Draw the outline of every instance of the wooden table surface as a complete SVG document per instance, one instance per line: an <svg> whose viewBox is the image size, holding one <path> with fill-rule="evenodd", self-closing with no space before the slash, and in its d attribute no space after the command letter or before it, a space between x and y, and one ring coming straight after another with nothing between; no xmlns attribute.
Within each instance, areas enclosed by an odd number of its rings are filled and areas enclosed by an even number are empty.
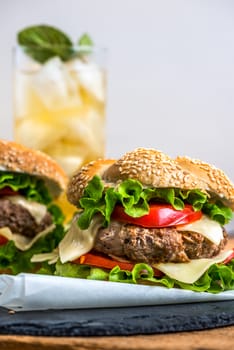
<svg viewBox="0 0 234 350"><path fill-rule="evenodd" d="M234 348L234 326L231 326L199 331L182 332L163 334L129 336L84 337L51 337L29 336L7 335L0 335L0 349L15 350L33 350L37 349L50 350L88 350L92 349L99 350L105 350L109 349L118 350L154 350L166 350L170 349L177 350L213 350L226 349L230 350ZM234 247L234 238L232 238L229 243L229 247Z"/></svg>
<svg viewBox="0 0 234 350"><path fill-rule="evenodd" d="M173 333L169 334L147 335L112 337L73 337L69 338L61 337L43 337L21 336L0 336L0 349L15 350L78 350L89 350L93 349L98 350L160 350L166 350L170 349L177 350L220 350L233 349L234 339L234 326L202 331Z"/></svg>

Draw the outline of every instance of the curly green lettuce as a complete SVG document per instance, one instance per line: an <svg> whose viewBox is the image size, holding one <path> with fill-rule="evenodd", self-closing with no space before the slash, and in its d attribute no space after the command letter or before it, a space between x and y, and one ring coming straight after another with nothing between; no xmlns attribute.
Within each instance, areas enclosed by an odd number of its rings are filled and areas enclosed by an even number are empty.
<svg viewBox="0 0 234 350"><path fill-rule="evenodd" d="M58 245L61 240L64 236L64 230L61 225L57 225L54 230L45 236L40 238L29 250L25 251L21 251L17 249L13 241L9 241L4 245L0 246L0 270L5 270L10 272L15 275L22 272L35 272L40 273L40 271L37 263L32 263L30 260L34 254L48 253L55 249ZM46 268L47 274L53 274L55 269L55 265L49 265L45 262L43 262L40 267L41 268Z"/></svg>
<svg viewBox="0 0 234 350"><path fill-rule="evenodd" d="M194 210L196 211L200 210L214 220L218 222L222 225L227 224L232 218L232 210L224 205L219 201L214 202L209 202L209 197L198 189L192 190L183 190L176 188L145 188L139 181L131 179L124 180L115 188L109 188L105 189L100 177L94 176L85 189L83 195L78 204L83 210L78 220L78 224L81 229L86 229L88 228L93 217L98 213L102 215L103 219L103 226L109 226L111 216L116 204L121 204L124 208L127 215L134 217L140 217L149 213L149 202L152 201L162 202L171 204L176 210L183 210L185 203L191 204Z"/></svg>
<svg viewBox="0 0 234 350"><path fill-rule="evenodd" d="M110 271L100 268L71 263L62 264L59 260L56 265L55 275L59 276L97 280L103 280L115 282L139 284L161 285L170 288L176 287L197 292L201 292L218 293L227 290L234 290L234 259L227 264L215 264L210 267L197 281L192 284L183 283L167 276L159 277L155 277L153 269L150 265L143 263L134 264L132 271L122 270L117 265Z"/></svg>
<svg viewBox="0 0 234 350"><path fill-rule="evenodd" d="M0 171L0 189L5 187L9 187L13 190L18 192L26 198L30 200L38 202L46 205L50 203L52 199L46 186L43 180L23 173L10 172L6 172Z"/></svg>

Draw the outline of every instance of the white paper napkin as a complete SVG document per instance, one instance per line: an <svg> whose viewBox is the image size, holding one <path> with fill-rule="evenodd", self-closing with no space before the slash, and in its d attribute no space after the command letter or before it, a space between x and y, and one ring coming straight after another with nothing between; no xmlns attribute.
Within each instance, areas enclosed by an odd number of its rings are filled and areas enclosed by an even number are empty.
<svg viewBox="0 0 234 350"><path fill-rule="evenodd" d="M174 288L170 289L164 287L154 286L136 285L112 282L87 280L83 279L31 274L20 274L16 276L4 275L0 275L0 306L17 311L56 309L74 309L91 308L116 307L173 304L182 303L212 301L225 300L234 300L234 291L227 291L217 294L195 292L187 290L182 290Z"/></svg>

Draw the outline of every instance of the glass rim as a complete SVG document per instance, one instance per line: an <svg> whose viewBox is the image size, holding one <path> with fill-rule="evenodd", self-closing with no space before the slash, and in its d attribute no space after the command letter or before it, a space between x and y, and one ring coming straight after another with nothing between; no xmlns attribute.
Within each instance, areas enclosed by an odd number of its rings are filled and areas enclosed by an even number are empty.
<svg viewBox="0 0 234 350"><path fill-rule="evenodd" d="M27 45L27 46L16 43L16 44L13 45L13 50L17 50L20 49L24 51L25 50L26 52L27 48L31 48L37 50L46 49L44 50L51 48L49 47L57 48L74 49L76 53L77 52L86 52L90 54L97 52L107 52L108 50L108 48L104 46L100 45L94 45L90 46L86 45L74 45L76 44L70 45L51 45L47 47L40 47L33 45Z"/></svg>

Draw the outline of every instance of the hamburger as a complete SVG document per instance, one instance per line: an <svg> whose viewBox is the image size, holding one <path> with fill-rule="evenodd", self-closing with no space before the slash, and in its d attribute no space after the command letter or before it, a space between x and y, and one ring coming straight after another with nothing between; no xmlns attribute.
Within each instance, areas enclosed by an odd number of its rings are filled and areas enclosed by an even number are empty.
<svg viewBox="0 0 234 350"><path fill-rule="evenodd" d="M223 172L210 164L185 157L171 158L163 152L153 149L139 148L126 154L118 160L110 159L93 161L76 172L68 183L67 194L68 200L78 208L72 222L70 228L59 245L57 251L56 275L123 282L161 285L199 291L218 292L234 288L234 262L233 250L224 250L229 236L224 226L231 220L234 207L234 186Z"/></svg>
<svg viewBox="0 0 234 350"><path fill-rule="evenodd" d="M38 264L32 263L30 260L35 253L44 252L49 252L56 247L64 235L63 222L63 214L59 207L54 204L53 200L59 196L61 192L65 190L67 182L67 177L63 171L51 158L39 151L32 150L14 142L2 140L0 140L0 246L0 273L16 274L20 272L33 272L38 270Z"/></svg>

